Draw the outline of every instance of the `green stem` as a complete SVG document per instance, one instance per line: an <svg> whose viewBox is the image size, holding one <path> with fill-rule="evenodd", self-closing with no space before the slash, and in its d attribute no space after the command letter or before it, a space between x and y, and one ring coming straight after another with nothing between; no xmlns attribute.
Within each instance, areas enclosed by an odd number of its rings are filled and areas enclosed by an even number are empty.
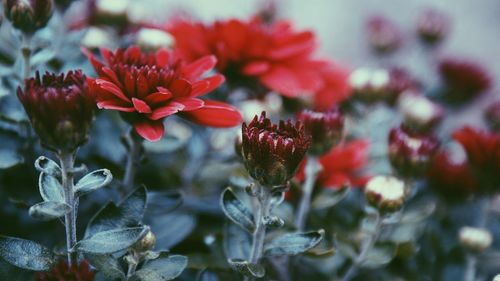
<svg viewBox="0 0 500 281"><path fill-rule="evenodd" d="M321 169L321 166L318 158L314 156L310 156L307 160L305 171L305 182L303 188L303 194L300 202L299 207L296 218L296 226L299 231L303 231L306 223L310 208L312 194L317 177Z"/></svg>
<svg viewBox="0 0 500 281"><path fill-rule="evenodd" d="M20 82L24 84L24 80L28 78L30 76L31 70L31 61L30 63L31 55L31 39L29 35L23 35L22 46L21 51L23 58L24 65L23 68L23 81Z"/></svg>
<svg viewBox="0 0 500 281"><path fill-rule="evenodd" d="M344 281L348 281L352 279L355 275L359 267L364 261L367 255L374 245L377 240L379 235L382 228L382 220L380 214L377 213L374 231L365 240L362 245L362 249L360 253L353 261L351 265L344 275L344 277L340 280Z"/></svg>
<svg viewBox="0 0 500 281"><path fill-rule="evenodd" d="M65 215L65 229L66 233L67 255L68 264L71 265L77 261L77 253L73 251L73 247L74 247L77 241L76 230L76 211L77 199L75 199L74 188L74 177L73 173L74 163L74 152L62 152L58 154L60 162L62 175L62 183L65 201L71 208L70 212Z"/></svg>
<svg viewBox="0 0 500 281"><path fill-rule="evenodd" d="M139 160L141 156L142 146L142 138L132 129L129 136L129 150L127 156L124 178L123 179L121 192L122 196L129 194L133 189L135 181L136 168L138 164Z"/></svg>

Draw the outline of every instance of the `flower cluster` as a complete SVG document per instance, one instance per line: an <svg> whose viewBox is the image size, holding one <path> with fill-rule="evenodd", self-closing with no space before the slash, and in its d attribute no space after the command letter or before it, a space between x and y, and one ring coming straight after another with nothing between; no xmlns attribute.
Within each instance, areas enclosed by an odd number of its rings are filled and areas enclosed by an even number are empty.
<svg viewBox="0 0 500 281"><path fill-rule="evenodd" d="M155 52L143 53L136 45L125 49L118 49L114 53L106 49L101 50L105 63L99 62L89 50L85 52L99 76L89 81L90 90L95 93L98 107L100 108L120 111L124 119L131 124L139 135L150 141L158 141L164 134L163 118L177 113L182 117L199 124L218 127L231 127L239 124L241 117L239 111L227 104L220 102L200 99L199 97L208 93L221 85L224 81L224 77L219 74L204 78L200 77L206 72L211 70L215 65L217 61L214 56L205 56L191 63L187 63L175 58L171 52L165 49L161 49Z"/></svg>
<svg viewBox="0 0 500 281"><path fill-rule="evenodd" d="M81 71L70 71L66 74L62 74L58 75L48 72L41 77L37 71L35 78L26 79L24 91L21 87L18 88L17 94L29 117L33 127L40 138L42 145L54 151L72 151L87 141L87 136L93 117L95 106L94 92L90 91L87 85L87 80Z"/></svg>
<svg viewBox="0 0 500 281"><path fill-rule="evenodd" d="M322 77L318 73L318 69L325 67L326 62L312 59L312 55L316 47L316 40L314 34L310 31L295 31L289 21L278 21L266 25L259 16L246 21L235 19L219 21L209 25L178 20L170 24L167 29L175 38L177 50L183 58L189 61L193 61L210 54L214 54L218 58L217 69L227 77L230 83L241 85L244 78L254 78L268 88L288 97L294 97L306 93L312 93L322 88L324 83Z"/></svg>
<svg viewBox="0 0 500 281"><path fill-rule="evenodd" d="M243 123L242 130L242 153L245 165L251 176L265 186L277 186L285 184L288 180L294 176L301 161L310 145L310 138L306 136L303 126L300 122L293 124L290 120L286 122L282 120L278 124L273 124L269 118L268 119L263 111L259 118L257 115L249 124Z"/></svg>

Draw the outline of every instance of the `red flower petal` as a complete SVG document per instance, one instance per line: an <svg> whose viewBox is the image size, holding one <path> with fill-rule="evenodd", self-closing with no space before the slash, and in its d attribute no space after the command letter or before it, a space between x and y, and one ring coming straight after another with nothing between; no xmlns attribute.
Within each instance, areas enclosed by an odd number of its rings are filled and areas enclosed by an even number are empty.
<svg viewBox="0 0 500 281"><path fill-rule="evenodd" d="M99 101L97 104L98 108L103 109L107 109L116 110L124 112L132 112L136 111L134 107L132 107L120 105L117 104L116 101L111 100L108 100L104 101Z"/></svg>
<svg viewBox="0 0 500 281"><path fill-rule="evenodd" d="M205 103L204 102L203 100L195 98L178 98L180 99L175 99L175 101L184 105L185 107L181 110L184 111L190 111L199 109L203 107Z"/></svg>
<svg viewBox="0 0 500 281"><path fill-rule="evenodd" d="M175 101L172 101L166 105L157 109L155 109L149 117L152 120L158 120L167 116L175 114L180 111L182 111L185 107L184 105Z"/></svg>
<svg viewBox="0 0 500 281"><path fill-rule="evenodd" d="M145 119L144 120L138 121L133 124L134 127L137 133L142 137L149 141L154 142L160 140L164 133L164 126L162 121L156 121Z"/></svg>
<svg viewBox="0 0 500 281"><path fill-rule="evenodd" d="M203 80L197 82L192 85L191 96L194 97L200 96L208 93L214 90L220 86L225 81L225 77L224 76L220 74L216 74L216 75L210 77Z"/></svg>
<svg viewBox="0 0 500 281"><path fill-rule="evenodd" d="M107 91L120 99L124 101L130 102L130 100L122 91L118 86L108 81L101 79L96 79L95 82L100 88Z"/></svg>
<svg viewBox="0 0 500 281"><path fill-rule="evenodd" d="M247 75L258 75L262 74L266 72L270 69L270 63L266 61L254 61L245 65L242 69L242 73L246 74Z"/></svg>
<svg viewBox="0 0 500 281"><path fill-rule="evenodd" d="M190 95L192 88L192 87L189 81L184 79L176 79L171 83L169 87L171 91L174 95L176 97L186 97Z"/></svg>
<svg viewBox="0 0 500 281"><path fill-rule="evenodd" d="M172 96L172 95L168 90L167 92L163 91L161 92L159 92L153 93L145 97L144 100L149 104L153 106L153 107L159 103L168 101Z"/></svg>
<svg viewBox="0 0 500 281"><path fill-rule="evenodd" d="M156 53L156 62L159 67L162 68L166 66L168 64L170 57L169 51L163 48L160 48Z"/></svg>
<svg viewBox="0 0 500 281"><path fill-rule="evenodd" d="M102 69L104 65L99 61L96 59L92 52L85 48L82 48L81 50L84 55L88 58L96 72L99 74L101 73L101 69Z"/></svg>
<svg viewBox="0 0 500 281"><path fill-rule="evenodd" d="M145 102L141 100L136 98L132 98L132 101L135 109L140 113L151 113L152 111L148 104Z"/></svg>
<svg viewBox="0 0 500 281"><path fill-rule="evenodd" d="M217 62L217 60L215 56L211 55L209 56L205 56L183 67L183 74L191 78L198 77L208 71L214 68Z"/></svg>
<svg viewBox="0 0 500 281"><path fill-rule="evenodd" d="M239 111L235 108L225 103L213 101L205 100L205 105L200 109L188 112L181 112L182 117L187 119L198 124L215 127L232 127L238 125L241 121L242 117Z"/></svg>

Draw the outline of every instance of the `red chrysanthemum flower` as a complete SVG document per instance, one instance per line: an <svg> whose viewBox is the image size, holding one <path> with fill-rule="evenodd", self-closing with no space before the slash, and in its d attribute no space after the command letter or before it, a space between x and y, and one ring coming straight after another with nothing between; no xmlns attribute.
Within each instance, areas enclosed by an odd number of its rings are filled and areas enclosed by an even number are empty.
<svg viewBox="0 0 500 281"><path fill-rule="evenodd" d="M259 118L257 115L249 124L243 123L242 130L242 154L245 166L251 176L265 186L275 186L284 185L288 180L294 176L301 161L310 145L310 138L306 135L302 124L298 122L294 124L289 119L287 122L280 120L279 125L273 124L269 118L267 118L264 111Z"/></svg>
<svg viewBox="0 0 500 281"><path fill-rule="evenodd" d="M163 118L175 114L199 124L217 127L231 127L237 125L241 120L241 116L238 110L226 103L200 99L199 97L210 92L223 83L224 77L219 74L204 78L200 76L211 69L217 64L214 56L206 56L188 64L180 60L175 59L167 49L161 49L154 53L142 53L138 47L133 46L126 49L119 49L113 53L106 49L100 50L107 65L97 60L89 51L85 52L98 74L98 78L89 80L89 86L96 95L97 105L100 108L120 111L124 119L132 124L138 134L149 141L158 141L164 134Z"/></svg>
<svg viewBox="0 0 500 281"><path fill-rule="evenodd" d="M498 175L500 174L500 133L489 133L466 126L453 133L453 138L459 142L465 149L469 163L474 170L477 179L486 189L497 188L500 183L500 179Z"/></svg>
<svg viewBox="0 0 500 281"><path fill-rule="evenodd" d="M95 105L95 98L93 93L89 90L85 75L79 70L57 75L46 72L42 77L37 71L35 78L26 79L24 91L20 86L17 90L17 95L30 119L31 123L43 146L54 151L73 151L79 146L86 142L89 128L94 115Z"/></svg>
<svg viewBox="0 0 500 281"><path fill-rule="evenodd" d="M348 99L352 93L351 85L349 82L350 71L344 67L331 63L327 63L325 66L319 69L319 74L323 81L322 86L314 92L314 108L319 111L327 111L335 105Z"/></svg>
<svg viewBox="0 0 500 281"><path fill-rule="evenodd" d="M175 37L177 49L181 56L189 61L195 60L213 53L218 59L217 69L227 77L229 83L235 83L240 87L246 78L254 78L268 88L288 97L295 97L301 94L315 92L323 86L323 79L318 73L318 68L326 63L322 61L314 60L311 57L316 48L315 35L310 31L296 32L289 21L278 21L268 24L263 23L259 17L255 17L247 22L236 19L216 22L210 25L205 25L201 23L193 23L185 21L176 21L170 24L166 29Z"/></svg>
<svg viewBox="0 0 500 281"><path fill-rule="evenodd" d="M427 178L430 183L432 188L440 194L444 195L444 199L451 199L462 198L477 191L477 184L474 178L469 165L466 161L454 162L446 152L439 152L434 159L431 166L428 170L427 174Z"/></svg>
<svg viewBox="0 0 500 281"><path fill-rule="evenodd" d="M322 169L317 180L316 185L327 188L341 188L347 186L359 187L364 185L369 178L368 176L362 174L362 170L368 162L369 143L365 140L356 140L348 143L342 143L336 146L328 153L320 158L320 162ZM305 180L305 167L307 162L307 158L301 164L298 172L295 178L301 182Z"/></svg>
<svg viewBox="0 0 500 281"><path fill-rule="evenodd" d="M449 100L457 102L470 99L489 89L492 83L490 75L486 69L481 65L471 61L460 59L446 58L439 62L439 72L445 84L445 94Z"/></svg>
<svg viewBox="0 0 500 281"><path fill-rule="evenodd" d="M83 261L78 264L73 264L70 268L65 260L60 260L50 271L44 272L38 272L35 277L35 281L94 281L95 277L95 272L90 270L90 267L87 261Z"/></svg>

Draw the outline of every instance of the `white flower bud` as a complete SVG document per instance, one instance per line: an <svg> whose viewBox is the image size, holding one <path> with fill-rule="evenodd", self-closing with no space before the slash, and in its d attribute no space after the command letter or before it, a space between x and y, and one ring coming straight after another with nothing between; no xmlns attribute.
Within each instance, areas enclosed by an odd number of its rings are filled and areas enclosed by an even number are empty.
<svg viewBox="0 0 500 281"><path fill-rule="evenodd" d="M399 100L399 108L403 115L405 120L405 124L412 128L416 129L420 131L426 131L434 126L442 119L444 111L442 107L437 104L433 102L423 95L413 91L407 91L402 94Z"/></svg>
<svg viewBox="0 0 500 281"><path fill-rule="evenodd" d="M369 180L365 187L365 194L366 198L369 203L383 212L391 212L400 209L404 202L405 196L406 191L404 182L394 177L388 176L376 176Z"/></svg>
<svg viewBox="0 0 500 281"><path fill-rule="evenodd" d="M96 8L98 12L98 13L113 16L122 16L126 15L129 4L129 0L97 0L96 3Z"/></svg>
<svg viewBox="0 0 500 281"><path fill-rule="evenodd" d="M500 274L497 274L493 279L493 281L500 281Z"/></svg>
<svg viewBox="0 0 500 281"><path fill-rule="evenodd" d="M141 47L145 49L155 50L161 48L172 48L175 43L174 37L170 34L164 31L158 29L150 28L141 28L138 32L136 36L136 43Z"/></svg>
<svg viewBox="0 0 500 281"><path fill-rule="evenodd" d="M112 39L113 35L111 33L104 29L97 27L90 27L85 34L81 41L81 45L84 47L91 49L96 49L102 47L112 47Z"/></svg>
<svg viewBox="0 0 500 281"><path fill-rule="evenodd" d="M467 249L471 251L480 253L489 248L493 241L493 237L489 230L483 228L467 227L462 227L459 232L459 240L462 245Z"/></svg>
<svg viewBox="0 0 500 281"><path fill-rule="evenodd" d="M349 81L354 92L359 98L370 101L375 100L382 98L387 89L390 82L390 73L385 69L380 69L372 68L362 67L353 71L349 77Z"/></svg>

